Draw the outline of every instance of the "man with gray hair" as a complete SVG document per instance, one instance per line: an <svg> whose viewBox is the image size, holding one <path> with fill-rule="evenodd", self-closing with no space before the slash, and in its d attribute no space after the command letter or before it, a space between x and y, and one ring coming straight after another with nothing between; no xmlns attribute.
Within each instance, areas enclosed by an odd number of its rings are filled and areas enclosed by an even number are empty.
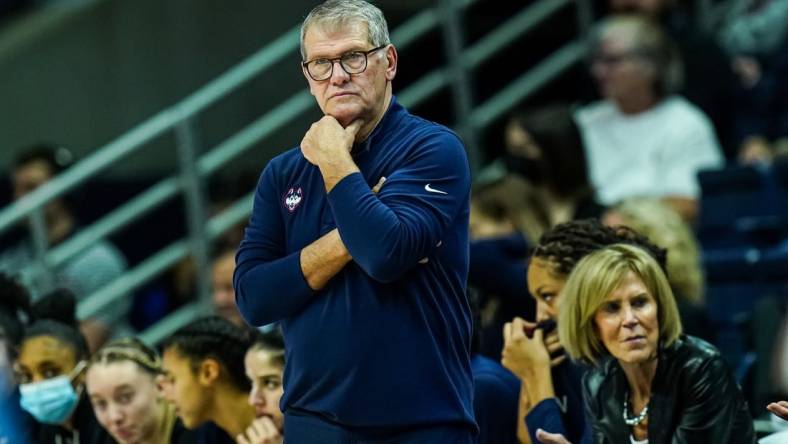
<svg viewBox="0 0 788 444"><path fill-rule="evenodd" d="M255 194L253 212L237 255L234 283L237 304L246 321L257 326L280 320L286 343L286 366L281 406L285 414L285 438L292 443L471 443L477 430L473 415L470 357L471 316L465 290L468 268L469 167L462 142L450 129L411 115L392 95L392 83L397 71L398 54L389 40L386 22L380 9L362 0L330 0L314 8L303 23L301 37L302 71L324 116L312 125L298 147L276 157L265 167Z"/></svg>

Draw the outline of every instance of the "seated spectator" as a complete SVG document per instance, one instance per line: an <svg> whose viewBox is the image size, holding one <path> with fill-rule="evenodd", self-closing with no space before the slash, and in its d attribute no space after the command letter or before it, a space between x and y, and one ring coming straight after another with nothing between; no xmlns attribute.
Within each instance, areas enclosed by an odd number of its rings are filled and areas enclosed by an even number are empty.
<svg viewBox="0 0 788 444"><path fill-rule="evenodd" d="M603 209L595 200L594 191L589 181L587 170L587 164L579 129L574 121L569 107L564 105L552 105L547 107L525 111L515 114L510 118L505 131L506 154L504 160L510 173L519 175L532 185L535 201L533 207L523 209L541 215L543 226L542 232L558 224L571 220L600 216ZM534 241L542 234L539 232L530 240Z"/></svg>
<svg viewBox="0 0 788 444"><path fill-rule="evenodd" d="M592 366L583 380L583 398L596 441L614 443L684 443L747 444L756 442L752 419L745 400L722 356L712 345L691 336L683 335L675 299L662 269L651 255L640 248L624 244L612 246L590 254L578 263L564 287L560 311L559 336L570 357ZM562 436L550 436L539 430L536 435L543 443L565 443Z"/></svg>
<svg viewBox="0 0 788 444"><path fill-rule="evenodd" d="M533 305L524 295L523 283L525 279L523 264L527 256L530 241L525 238L536 235L545 229L544 225L534 223L533 214L528 200L530 185L520 177L511 174L499 180L476 188L471 198L470 232L471 238L468 283L478 294L478 304L483 315L479 325L482 330L479 353L498 361L503 343L501 332L503 324L516 316L528 316L533 314Z"/></svg>
<svg viewBox="0 0 788 444"><path fill-rule="evenodd" d="M645 196L661 198L677 210L685 220L692 221L696 218L699 187L696 176L699 170L722 166L722 155L711 124L703 112L675 93L680 75L678 60L666 36L660 27L644 18L633 16L616 16L603 21L593 44L592 72L604 100L582 107L576 115L584 141L591 179L601 203L610 206L625 198Z"/></svg>
<svg viewBox="0 0 788 444"><path fill-rule="evenodd" d="M676 297L684 332L708 341L714 341L713 329L703 307L704 293L704 277L700 255L700 248L692 230L673 209L657 199L647 198L632 198L624 201L609 211L603 221L612 226L623 225L631 228L643 235L662 248L667 249L667 276L673 292Z"/></svg>
<svg viewBox="0 0 788 444"><path fill-rule="evenodd" d="M192 430L200 428L194 442L209 443L234 443L233 438L245 432L255 419L254 408L247 403L250 385L244 370L244 357L250 342L248 331L240 328L221 318L215 316L198 320L180 329L163 342L163 369L165 373L164 391L166 399L175 405L177 413L186 428ZM199 427L209 422L208 427Z"/></svg>
<svg viewBox="0 0 788 444"><path fill-rule="evenodd" d="M519 418L524 419L518 422L518 437L521 443L537 443L536 430L540 428L565 434L574 442L591 442L592 438L584 418L580 382L584 369L573 362L565 360L562 345L555 328L563 296L562 291L569 275L580 260L590 253L608 246L623 242L641 246L647 249L663 264L665 259L664 251L650 243L647 239L625 228L614 229L592 219L562 223L544 234L535 248L527 269L527 285L532 298L537 302L536 318L526 321L518 317L504 326L504 345L502 364L521 380L521 388L519 406Z"/></svg>
<svg viewBox="0 0 788 444"><path fill-rule="evenodd" d="M235 294L233 284L233 275L235 267L235 249L226 249L217 255L213 261L212 266L212 300L216 314L221 317L240 327L247 327L238 310L235 300Z"/></svg>
<svg viewBox="0 0 788 444"><path fill-rule="evenodd" d="M786 99L788 66L788 0L737 0L728 2L724 20L717 26L718 38L732 60L732 65L740 80L738 107L741 110L734 126L739 146L738 161L743 164L770 163L774 157L784 155L788 140L788 103Z"/></svg>
<svg viewBox="0 0 788 444"><path fill-rule="evenodd" d="M542 207L537 198L534 187L528 181L517 174L506 174L489 182L475 185L472 193L470 223L470 233L472 239L480 239L497 238L515 235L522 237L527 243L532 243L548 228L549 223L540 211Z"/></svg>
<svg viewBox="0 0 788 444"><path fill-rule="evenodd" d="M54 269L54 282L50 280L48 274L37 264L31 240L26 240L0 254L0 270L19 277L20 281L28 288L34 300L58 287L68 288L80 301L122 275L126 268L125 258L116 247L106 240L95 242ZM43 144L34 146L22 152L15 160L12 175L14 199L18 200L53 178L71 164L70 153L65 149ZM120 333L128 330L127 317L133 300L128 296L115 301L92 317L81 322L80 327L91 350L95 350L114 332ZM55 199L45 206L44 213L49 245L55 247L77 231L79 223L65 199Z"/></svg>
<svg viewBox="0 0 788 444"><path fill-rule="evenodd" d="M737 93L739 83L732 67L728 56L712 34L706 32L704 26L699 26L698 21L708 18L693 16L691 2L679 0L608 0L609 8L615 13L633 13L643 15L656 22L660 23L675 45L682 62L682 83L678 88L677 92L703 111L713 123L727 159L735 160L739 141L733 128L740 113L739 109L741 105Z"/></svg>
<svg viewBox="0 0 788 444"><path fill-rule="evenodd" d="M156 352L134 338L111 341L93 355L86 373L86 389L98 421L118 444L142 444L189 443L193 440L177 418L174 407L162 398L157 382L162 373L161 361Z"/></svg>
<svg viewBox="0 0 788 444"><path fill-rule="evenodd" d="M252 345L247 352L244 360L247 377L251 381L252 387L249 397L249 403L254 407L256 419L244 434L237 436L237 444L279 444L283 443L284 423L284 416L280 408L280 402L283 392L283 376L285 360L284 342L280 332L276 329L264 334L257 334Z"/></svg>
<svg viewBox="0 0 788 444"><path fill-rule="evenodd" d="M44 297L33 306L33 316L37 319L28 327L22 340L18 357L15 365L20 386L20 406L38 422L33 433L34 442L44 444L82 444L105 443L110 438L97 421L88 398L84 395L84 372L89 356L87 342L78 330L75 316L75 299L69 292L62 290Z"/></svg>

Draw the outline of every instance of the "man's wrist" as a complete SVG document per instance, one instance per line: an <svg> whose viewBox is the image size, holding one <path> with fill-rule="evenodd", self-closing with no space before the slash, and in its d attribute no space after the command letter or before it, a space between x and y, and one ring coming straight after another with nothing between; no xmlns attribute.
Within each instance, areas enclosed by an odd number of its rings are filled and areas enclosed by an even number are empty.
<svg viewBox="0 0 788 444"><path fill-rule="evenodd" d="M340 236L338 228L336 228L329 233L332 238L337 244L337 250L339 254L339 258L348 262L352 260L352 257L346 247Z"/></svg>
<svg viewBox="0 0 788 444"><path fill-rule="evenodd" d="M360 171L349 155L347 159L338 159L335 161L324 164L319 167L323 178L327 193L330 193L334 186L347 176Z"/></svg>

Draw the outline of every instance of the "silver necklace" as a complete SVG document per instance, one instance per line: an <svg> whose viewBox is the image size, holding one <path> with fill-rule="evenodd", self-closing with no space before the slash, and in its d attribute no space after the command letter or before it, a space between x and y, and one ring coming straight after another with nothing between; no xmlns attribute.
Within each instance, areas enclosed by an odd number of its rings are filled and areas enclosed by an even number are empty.
<svg viewBox="0 0 788 444"><path fill-rule="evenodd" d="M628 416L629 409L628 406L628 394L627 394L624 401L623 412L623 418L625 422L628 426L635 426L639 424L647 417L648 413L648 403L637 416L631 417Z"/></svg>

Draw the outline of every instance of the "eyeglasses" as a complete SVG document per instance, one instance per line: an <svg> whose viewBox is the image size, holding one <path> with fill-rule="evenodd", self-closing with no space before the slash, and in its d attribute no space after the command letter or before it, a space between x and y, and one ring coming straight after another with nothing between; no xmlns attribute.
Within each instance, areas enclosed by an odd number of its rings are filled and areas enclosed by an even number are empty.
<svg viewBox="0 0 788 444"><path fill-rule="evenodd" d="M322 81L330 78L333 74L333 70L335 62L339 61L342 68L349 75L362 73L366 70L368 63L368 56L374 52L389 46L385 44L366 51L354 51L348 52L339 57L331 59L321 58L303 62L302 65L310 77L316 81Z"/></svg>

